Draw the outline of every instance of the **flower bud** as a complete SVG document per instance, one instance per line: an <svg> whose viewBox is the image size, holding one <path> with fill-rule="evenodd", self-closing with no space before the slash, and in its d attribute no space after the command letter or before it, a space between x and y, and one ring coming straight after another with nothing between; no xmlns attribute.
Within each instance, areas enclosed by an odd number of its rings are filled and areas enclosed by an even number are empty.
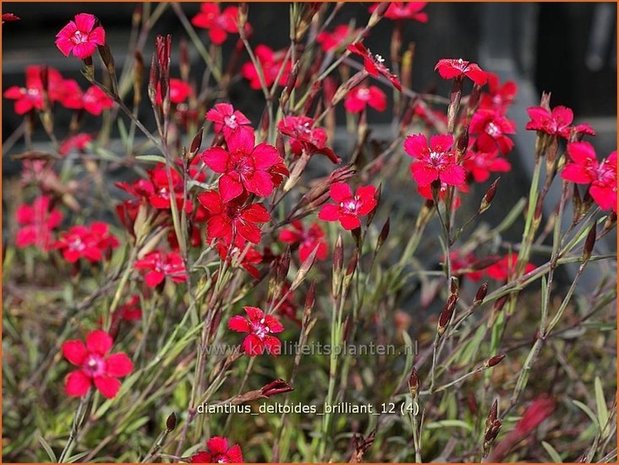
<svg viewBox="0 0 619 465"><path fill-rule="evenodd" d="M416 398L418 394L420 385L419 377L416 369L413 365L411 373L408 380L408 384L409 390L413 398Z"/></svg>
<svg viewBox="0 0 619 465"><path fill-rule="evenodd" d="M487 368L493 367L501 363L505 356L504 354L500 354L492 357L488 359L484 362L484 367Z"/></svg>
<svg viewBox="0 0 619 465"><path fill-rule="evenodd" d="M458 298L457 294L451 294L445 306L440 315L437 327L437 331L440 337L443 335L448 325L452 318Z"/></svg>
<svg viewBox="0 0 619 465"><path fill-rule="evenodd" d="M166 422L166 428L168 432L172 431L176 428L177 420L176 414L173 412L167 417Z"/></svg>
<svg viewBox="0 0 619 465"><path fill-rule="evenodd" d="M478 288L474 301L474 305L479 305L483 301L487 294L488 288L488 284L489 283L485 282Z"/></svg>
<svg viewBox="0 0 619 465"><path fill-rule="evenodd" d="M269 383L261 388L261 392L263 396L270 397L279 394L289 392L295 390L288 383L281 379L277 379Z"/></svg>
<svg viewBox="0 0 619 465"><path fill-rule="evenodd" d="M380 249L388 237L389 236L390 228L390 220L388 217L382 228L377 241L376 250L377 251Z"/></svg>
<svg viewBox="0 0 619 465"><path fill-rule="evenodd" d="M582 258L584 262L588 261L590 259L596 240L596 227L595 222L590 229L585 241L585 245L584 245Z"/></svg>
<svg viewBox="0 0 619 465"><path fill-rule="evenodd" d="M500 177L493 182L486 192L483 198L479 208L478 213L481 214L485 212L490 207L493 200L496 194L498 184Z"/></svg>

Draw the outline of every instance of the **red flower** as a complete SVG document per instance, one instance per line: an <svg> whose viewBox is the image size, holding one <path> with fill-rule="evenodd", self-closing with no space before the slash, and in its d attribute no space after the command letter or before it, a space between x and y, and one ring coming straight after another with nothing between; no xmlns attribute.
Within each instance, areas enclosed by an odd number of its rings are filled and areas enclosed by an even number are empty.
<svg viewBox="0 0 619 465"><path fill-rule="evenodd" d="M260 242L261 232L257 225L268 222L271 216L263 205L255 203L245 204L246 196L238 197L229 202L225 202L218 191L207 191L198 195L198 201L209 213L207 224L207 237L209 241L215 238L222 238L228 243L239 244L243 239L256 244Z"/></svg>
<svg viewBox="0 0 619 465"><path fill-rule="evenodd" d="M295 154L299 155L304 151L309 154L319 153L327 156L332 162L337 163L341 161L334 151L326 145L327 139L327 134L324 128L314 127L314 119L304 116L285 116L278 124L278 129L280 133L291 138L291 149Z"/></svg>
<svg viewBox="0 0 619 465"><path fill-rule="evenodd" d="M13 86L4 91L4 97L11 100L15 100L14 109L18 115L24 114L34 109L42 110L44 105L43 96L43 84L41 78L42 67L34 65L27 67L25 72L26 78L26 83L25 87ZM48 69L48 80L57 73L56 78L63 79L55 69L50 73L51 69Z"/></svg>
<svg viewBox="0 0 619 465"><path fill-rule="evenodd" d="M366 106L369 106L374 109L381 112L385 110L387 106L387 98L384 92L375 86L358 86L347 94L344 104L346 110L352 113L358 113L365 110Z"/></svg>
<svg viewBox="0 0 619 465"><path fill-rule="evenodd" d="M2 16L2 24L5 22L12 22L20 20L21 18L16 15L12 13L3 13Z"/></svg>
<svg viewBox="0 0 619 465"><path fill-rule="evenodd" d="M396 89L401 91L401 84L397 76L390 72L390 71L384 64L384 58L379 55L373 55L365 46L362 42L355 42L347 47L347 50L354 54L361 56L364 62L364 67L368 74L375 77L382 75L389 80Z"/></svg>
<svg viewBox="0 0 619 465"><path fill-rule="evenodd" d="M352 41L358 30L350 30L349 25L343 24L335 27L333 32L323 31L317 35L316 41L325 52L334 51L347 45Z"/></svg>
<svg viewBox="0 0 619 465"><path fill-rule="evenodd" d="M239 196L246 191L261 197L267 197L272 193L274 186L270 172L273 167L284 162L276 148L265 143L255 145L254 131L238 131L226 139L227 150L220 147L213 147L204 151L201 156L206 165L217 173L223 173L219 180L219 189L223 201L227 202Z"/></svg>
<svg viewBox="0 0 619 465"><path fill-rule="evenodd" d="M410 166L412 175L416 182L421 186L426 186L437 180L453 186L458 186L464 183L466 173L463 167L457 164L455 154L452 148L453 142L453 136L449 135L436 135L431 137L429 146L425 136L421 134L415 134L407 137L404 143L404 147L407 154L416 159Z"/></svg>
<svg viewBox="0 0 619 465"><path fill-rule="evenodd" d="M90 57L96 50L97 46L101 46L105 44L105 30L100 26L95 27L96 20L95 16L85 13L80 13L75 16L75 20L70 22L64 27L59 32L56 36L56 46L66 57L72 52L74 56L83 59Z"/></svg>
<svg viewBox="0 0 619 465"><path fill-rule="evenodd" d="M522 417L516 425L515 429L520 435L524 436L529 434L535 429L546 419L551 415L555 408L555 403L553 399L545 395L541 395L534 400L526 409Z"/></svg>
<svg viewBox="0 0 619 465"><path fill-rule="evenodd" d="M79 133L75 135L68 138L61 143L59 150L59 154L64 156L75 150L81 151L85 151L88 145L92 142L93 138L90 134L84 133Z"/></svg>
<svg viewBox="0 0 619 465"><path fill-rule="evenodd" d="M500 156L496 147L493 151L487 152L472 150L467 151L464 158L463 165L466 171L472 175L474 182L481 183L489 179L491 172L509 172L511 169L511 163L506 159Z"/></svg>
<svg viewBox="0 0 619 465"><path fill-rule="evenodd" d="M77 225L62 233L60 239L54 243L53 248L62 251L64 259L73 264L81 258L85 258L92 263L100 261L113 249L119 246L119 240L109 232L109 227L106 223L100 222L93 222L89 226Z"/></svg>
<svg viewBox="0 0 619 465"><path fill-rule="evenodd" d="M217 134L223 134L226 140L239 131L254 131L251 127L251 122L244 114L237 110L229 103L219 103L214 105L214 107L207 112L206 119L213 122L214 130Z"/></svg>
<svg viewBox="0 0 619 465"><path fill-rule="evenodd" d="M102 113L103 110L107 110L113 108L115 102L104 91L97 86L92 85L85 93L82 98L83 106L85 110L93 115L98 116Z"/></svg>
<svg viewBox="0 0 619 465"><path fill-rule="evenodd" d="M224 43L229 33L237 33L238 29L237 25L238 19L238 8L235 6L226 7L221 13L219 3L202 3L200 11L197 15L192 18L191 22L196 27L209 30L209 38L214 44L219 45Z"/></svg>
<svg viewBox="0 0 619 465"><path fill-rule="evenodd" d="M489 277L498 281L504 281L511 277L515 271L518 258L518 254L514 253L510 253L489 266L485 271ZM528 263L525 268L525 274L533 271L536 267L532 264Z"/></svg>
<svg viewBox="0 0 619 465"><path fill-rule="evenodd" d="M191 457L191 463L243 463L243 459L242 452L239 445L235 444L229 447L228 439L216 436L207 441L207 451L201 451Z"/></svg>
<svg viewBox="0 0 619 465"><path fill-rule="evenodd" d="M234 331L239 332L249 333L245 338L242 345L245 352L250 356L255 356L263 354L265 350L272 355L279 355L281 348L281 341L276 337L270 335L280 333L285 329L276 317L269 315L265 315L263 311L257 307L245 306L244 309L247 315L247 318L240 315L233 316L228 322L228 328Z"/></svg>
<svg viewBox="0 0 619 465"><path fill-rule="evenodd" d="M299 258L303 263L309 256L317 247L316 260L326 260L328 253L328 245L326 240L324 231L318 223L314 223L306 230L303 224L300 220L296 220L291 223L291 227L283 230L279 233L279 238L282 242L290 244L299 244Z"/></svg>
<svg viewBox="0 0 619 465"><path fill-rule="evenodd" d="M488 71L487 73L489 92L481 95L480 108L495 110L503 114L506 112L508 107L512 104L517 92L517 86L515 82L509 80L501 85L501 84L497 75Z"/></svg>
<svg viewBox="0 0 619 465"><path fill-rule="evenodd" d="M365 216L372 212L377 205L376 194L376 189L373 185L359 187L353 196L350 186L343 182L336 182L331 185L330 190L330 197L337 203L324 205L319 212L319 218L326 221L339 221L343 228L347 230L351 230L361 226L360 217Z"/></svg>
<svg viewBox="0 0 619 465"><path fill-rule="evenodd" d="M52 241L52 230L58 227L62 221L63 215L59 210L51 208L51 197L43 195L36 198L31 205L23 204L18 207L16 213L16 219L20 227L17 232L16 239L16 247L23 248L33 245L45 251L50 250Z"/></svg>
<svg viewBox="0 0 619 465"><path fill-rule="evenodd" d="M121 384L117 378L125 377L133 371L133 364L130 358L123 352L108 354L114 342L109 334L101 330L94 330L87 335L85 344L80 340L69 340L64 342L62 346L62 352L65 358L78 369L69 373L65 380L65 391L68 396L77 397L85 396L93 383L103 396L109 399L114 398L118 392Z"/></svg>
<svg viewBox="0 0 619 465"><path fill-rule="evenodd" d="M535 130L553 136L559 136L567 139L570 135L571 129L570 125L573 121L573 113L570 108L563 106L558 106L551 110L540 106L535 106L527 109L530 119L526 126L526 130Z"/></svg>
<svg viewBox="0 0 619 465"><path fill-rule="evenodd" d="M582 135L586 135L595 136L596 132L589 124L585 123L575 125L572 129L572 134L577 135L575 136Z"/></svg>
<svg viewBox="0 0 619 465"><path fill-rule="evenodd" d="M480 109L472 116L470 127L470 133L476 136L476 145L479 150L486 152L492 152L498 146L499 150L504 154L508 153L513 148L514 142L506 135L511 134L515 134L516 130L515 124L510 120L497 111L493 110Z"/></svg>
<svg viewBox="0 0 619 465"><path fill-rule="evenodd" d="M50 82L49 94L51 101L57 101L66 108L76 110L82 109L84 107L83 98L84 96L79 85L75 80L69 79L62 79L61 81L55 82L54 81Z"/></svg>
<svg viewBox="0 0 619 465"><path fill-rule="evenodd" d="M175 78L171 78L169 82L169 87L168 91L171 104L180 104L184 102L192 93L192 89L190 84L180 79ZM163 99L161 93L161 88L159 83L156 90L156 102L159 106L163 103Z"/></svg>
<svg viewBox="0 0 619 465"><path fill-rule="evenodd" d="M420 11L427 6L427 2L391 2L384 15L386 18L394 20L401 20L405 19L414 20L425 24L428 20L428 16L427 13ZM370 7L369 11L373 13L379 4L375 4Z"/></svg>
<svg viewBox="0 0 619 465"><path fill-rule="evenodd" d="M468 184L464 183L456 187L455 194L452 203L452 211L457 210L461 205L461 198L460 193L466 193L469 191ZM432 184L422 185L417 184L417 189L418 193L424 198L430 200L434 200L434 196L432 186ZM441 182L438 191L438 196L439 200L446 200L449 190L453 186L451 186L444 182Z"/></svg>
<svg viewBox="0 0 619 465"><path fill-rule="evenodd" d="M617 163L616 151L614 151L604 160L600 163L597 159L595 151L592 145L587 142L574 142L568 144L567 150L570 160L564 168L561 174L563 179L579 184L591 184L589 191L591 196L601 209L606 210L611 209L616 212L617 210Z"/></svg>
<svg viewBox="0 0 619 465"><path fill-rule="evenodd" d="M285 52L281 51L275 52L267 46L261 44L256 47L254 53L262 69L266 86L271 86L280 74L280 71L283 65L283 70L279 79L278 84L282 86L286 85L291 68L291 63L289 59L284 62ZM261 85L259 75L252 61L242 64L241 71L242 76L250 81L250 87L253 89L261 89Z"/></svg>
<svg viewBox="0 0 619 465"><path fill-rule="evenodd" d="M472 281L475 282L479 281L482 277L482 271L475 266L480 262L476 258L472 252L466 253L466 254L459 250L450 251L450 260L452 273L457 276L462 276L466 277Z"/></svg>
<svg viewBox="0 0 619 465"><path fill-rule="evenodd" d="M141 320L142 316L142 310L140 304L140 296L136 294L130 297L123 305L119 306L113 317L117 319L128 321L137 321Z"/></svg>
<svg viewBox="0 0 619 465"><path fill-rule="evenodd" d="M460 58L458 59L440 59L436 64L435 69L443 79L463 79L465 76L472 80L475 84L480 86L485 84L487 81L487 73L480 68L476 63L471 63Z"/></svg>
<svg viewBox="0 0 619 465"><path fill-rule="evenodd" d="M187 281L187 275L184 262L179 253L175 252L166 253L162 251L155 251L149 253L134 263L134 269L145 272L145 282L150 287L155 287L162 283L166 278L170 278L173 282L178 283Z"/></svg>
<svg viewBox="0 0 619 465"><path fill-rule="evenodd" d="M216 242L215 246L219 255L222 260L225 260L233 266L240 266L246 270L251 276L257 279L261 276L255 265L262 263L264 257L255 248L249 245L249 243L245 243L240 247L236 245L228 243L225 239L221 239ZM240 243L244 241L236 241Z"/></svg>

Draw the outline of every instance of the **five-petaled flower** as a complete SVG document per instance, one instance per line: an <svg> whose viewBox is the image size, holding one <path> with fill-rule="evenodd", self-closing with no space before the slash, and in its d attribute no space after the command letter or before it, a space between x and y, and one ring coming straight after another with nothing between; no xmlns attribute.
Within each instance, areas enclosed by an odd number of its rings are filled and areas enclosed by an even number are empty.
<svg viewBox="0 0 619 465"><path fill-rule="evenodd" d="M404 146L406 153L415 159L410 168L413 177L420 186L426 186L438 180L452 186L458 186L464 183L465 179L466 173L463 167L457 164L456 157L453 147L453 136L449 135L436 135L431 137L429 145L425 136L421 134L409 135L404 142Z"/></svg>
<svg viewBox="0 0 619 465"><path fill-rule="evenodd" d="M58 210L51 207L51 198L46 195L41 195L34 200L31 205L23 204L18 207L16 213L16 219L19 226L16 236L16 247L23 248L33 245L44 251L50 250L52 242L52 231L59 226L62 221L63 217L62 213Z"/></svg>
<svg viewBox="0 0 619 465"><path fill-rule="evenodd" d="M142 316L142 311L140 301L140 295L134 294L126 301L121 305L118 308L114 313L112 317L113 319L129 321L137 321L141 320Z"/></svg>
<svg viewBox="0 0 619 465"><path fill-rule="evenodd" d="M98 47L105 44L105 32L102 26L95 26L97 19L93 15L85 13L80 13L75 16L74 21L70 21L67 25L60 30L56 36L56 46L66 57L72 52L74 56L83 59L91 57Z"/></svg>
<svg viewBox="0 0 619 465"><path fill-rule="evenodd" d="M347 111L351 113L358 113L364 110L368 106L380 112L386 110L387 106L387 98L384 92L378 87L372 85L370 86L358 86L351 90L347 95L345 99L344 105Z"/></svg>
<svg viewBox="0 0 619 465"><path fill-rule="evenodd" d="M11 100L15 100L14 110L18 115L22 115L34 109L41 110L44 108L44 92L42 75L45 67L36 65L26 66L25 75L25 87L12 86L5 90L4 97ZM47 90L49 99L52 103L61 99L66 82L55 68L46 67L48 89ZM78 99L81 99L81 91L79 91ZM81 108L81 100L77 106Z"/></svg>
<svg viewBox="0 0 619 465"><path fill-rule="evenodd" d="M458 58L460 59L440 59L435 66L435 69L443 79L462 79L466 76L477 85L484 85L487 81L487 73L480 68L477 64Z"/></svg>
<svg viewBox="0 0 619 465"><path fill-rule="evenodd" d="M206 119L213 123L214 131L218 134L223 134L226 139L240 131L254 131L251 127L251 121L241 112L237 110L229 103L219 103L214 105L214 107L207 112Z"/></svg>
<svg viewBox="0 0 619 465"><path fill-rule="evenodd" d="M162 283L166 278L170 278L173 282L178 283L187 281L187 274L184 262L181 256L178 252L171 252L167 253L162 251L154 251L149 253L134 263L134 268L145 274L145 282L150 287L155 287Z"/></svg>
<svg viewBox="0 0 619 465"><path fill-rule="evenodd" d="M336 182L331 185L330 190L330 197L337 203L324 205L319 212L319 218L326 221L339 221L342 227L347 230L352 230L361 226L360 217L366 216L373 211L377 204L376 195L376 188L371 185L359 187L354 195L349 185L343 182Z"/></svg>
<svg viewBox="0 0 619 465"><path fill-rule="evenodd" d="M92 85L85 93L82 98L83 108L92 115L99 116L103 110L111 109L114 105L114 101L101 89L97 86Z"/></svg>
<svg viewBox="0 0 619 465"><path fill-rule="evenodd" d="M589 193L602 210L606 210L611 209L616 212L617 210L617 158L616 151L613 151L606 159L601 162L598 161L593 146L587 142L574 142L568 144L567 151L569 157L569 161L564 168L561 174L563 179L579 184L590 184Z"/></svg>
<svg viewBox="0 0 619 465"><path fill-rule="evenodd" d="M472 177L475 182L480 183L484 182L489 179L491 172L509 172L511 169L511 164L507 159L500 156L497 148L488 152L477 150L468 150L465 155L463 161L463 167Z"/></svg>
<svg viewBox="0 0 619 465"><path fill-rule="evenodd" d="M341 161L332 149L327 146L327 134L325 128L314 127L314 120L306 116L287 116L278 122L278 129L280 133L291 138L290 144L292 152L299 155L304 151L310 155L317 153L325 155L334 163L338 163Z"/></svg>
<svg viewBox="0 0 619 465"><path fill-rule="evenodd" d="M556 106L552 111L541 106L535 106L527 109L530 119L526 126L526 130L535 130L551 136L558 136L566 139L570 137L571 125L573 121L573 113L570 108L563 106Z"/></svg>
<svg viewBox="0 0 619 465"><path fill-rule="evenodd" d="M244 352L250 356L262 355L265 351L269 354L274 355L280 355L281 341L276 337L271 335L280 333L285 329L277 318L271 315L267 315L260 309L256 307L244 306L247 317L240 315L233 316L228 322L228 328L237 332L249 333L244 339L242 344Z"/></svg>
<svg viewBox="0 0 619 465"><path fill-rule="evenodd" d="M175 78L171 78L169 82L169 87L168 91L170 102L174 104L180 104L184 102L192 93L192 89L190 84L180 79ZM160 84L158 84L156 91L156 104L161 105L163 101Z"/></svg>
<svg viewBox="0 0 619 465"><path fill-rule="evenodd" d="M299 257L302 263L309 257L312 252L316 249L316 254L315 256L317 260L326 260L328 253L328 245L326 240L324 231L318 223L312 224L309 228L305 228L303 224L300 220L296 220L291 223L291 227L282 230L279 235L279 238L282 242L290 244L299 244Z"/></svg>
<svg viewBox="0 0 619 465"><path fill-rule="evenodd" d="M88 146L93 140L92 135L85 133L79 133L69 137L61 143L58 151L60 155L66 156L74 150L81 151L79 152L85 151Z"/></svg>
<svg viewBox="0 0 619 465"><path fill-rule="evenodd" d="M219 179L219 189L223 201L227 202L241 195L246 191L261 197L267 197L273 192L274 185L270 171L273 167L284 162L276 148L266 143L255 144L255 137L253 131L238 131L226 139L227 150L220 147L213 147L204 151L201 156L206 165L215 172L223 174Z"/></svg>
<svg viewBox="0 0 619 465"><path fill-rule="evenodd" d="M291 68L291 62L287 59L284 51L274 51L266 45L260 44L254 49L255 56L262 69L265 86L271 86L279 76L278 85L285 86L288 80ZM253 63L250 61L243 64L241 68L241 75L248 80L251 88L257 90L262 88L260 76Z"/></svg>
<svg viewBox="0 0 619 465"><path fill-rule="evenodd" d="M193 25L200 28L209 30L209 37L212 42L217 45L223 44L227 38L228 34L233 33L238 33L238 7L234 6L229 6L220 11L220 4L213 2L201 3L200 12L193 17L191 21Z"/></svg>
<svg viewBox="0 0 619 465"><path fill-rule="evenodd" d="M514 141L507 135L516 133L516 127L513 122L496 110L480 109L472 116L470 127L470 133L476 136L476 145L479 150L486 152L491 152L497 148L504 154L509 153L513 147Z"/></svg>
<svg viewBox="0 0 619 465"><path fill-rule="evenodd" d="M100 261L110 254L111 250L119 246L119 240L109 231L109 226L103 222L94 222L87 226L83 225L72 226L68 231L61 233L60 238L54 243L52 247L61 251L65 260L71 263L76 263L81 257L92 263Z"/></svg>
<svg viewBox="0 0 619 465"><path fill-rule="evenodd" d="M487 276L498 281L505 281L513 276L516 270L516 266L518 259L518 254L514 253L510 253L501 258L486 268L485 273L486 271ZM528 273L532 271L536 268L534 264L528 263L525 266L524 274Z"/></svg>
<svg viewBox="0 0 619 465"><path fill-rule="evenodd" d="M209 439L206 444L207 446L207 450L198 452L191 457L191 463L243 463L243 456L240 446L237 444L230 446L227 438L216 436Z"/></svg>
<svg viewBox="0 0 619 465"><path fill-rule="evenodd" d="M358 55L363 58L365 71L370 75L374 77L381 75L388 79L395 88L401 91L401 84L397 76L390 71L384 64L384 58L380 55L374 55L365 46L362 42L357 42L350 44L347 48L347 50L354 54Z"/></svg>
<svg viewBox="0 0 619 465"><path fill-rule="evenodd" d="M405 19L417 21L425 24L428 20L428 16L427 13L422 11L426 6L428 2L390 2L389 6L385 12L384 16L389 19L396 20L403 20ZM370 6L369 12L374 12L379 4Z"/></svg>
<svg viewBox="0 0 619 465"><path fill-rule="evenodd" d="M100 391L103 396L109 399L114 398L120 389L121 383L117 378L125 377L133 371L133 364L130 358L123 352L109 354L113 341L109 334L101 330L90 331L86 338L86 345L80 340L69 340L64 342L62 346L62 353L69 362L78 368L67 375L65 382L65 391L68 396L75 397L82 397L87 394L92 384Z"/></svg>
<svg viewBox="0 0 619 465"><path fill-rule="evenodd" d="M332 32L326 31L320 32L316 38L316 41L322 48L326 52L334 51L347 45L352 41L358 30L352 30L346 23L335 27Z"/></svg>
<svg viewBox="0 0 619 465"><path fill-rule="evenodd" d="M199 194L197 198L201 205L208 211L207 228L207 237L209 241L216 238L223 238L227 243L242 244L244 239L255 244L260 243L261 231L257 225L268 222L271 218L269 213L263 205L256 203L246 204L247 195L242 195L227 203L218 191L211 190Z"/></svg>

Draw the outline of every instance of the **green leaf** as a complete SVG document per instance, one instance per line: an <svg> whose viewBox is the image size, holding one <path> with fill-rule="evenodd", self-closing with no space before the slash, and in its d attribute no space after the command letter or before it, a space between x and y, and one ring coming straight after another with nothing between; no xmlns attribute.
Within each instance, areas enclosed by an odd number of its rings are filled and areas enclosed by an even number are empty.
<svg viewBox="0 0 619 465"><path fill-rule="evenodd" d="M166 163L166 159L161 155L150 154L146 154L144 155L137 155L135 158L140 161L155 163Z"/></svg>
<svg viewBox="0 0 619 465"><path fill-rule="evenodd" d="M550 444L545 441L540 442L554 463L562 463L562 461L561 457L557 451Z"/></svg>
<svg viewBox="0 0 619 465"><path fill-rule="evenodd" d="M467 423L461 420L457 420L443 420L426 424L425 427L430 430L436 429L447 428L461 428L466 430L470 432L473 430L473 427Z"/></svg>
<svg viewBox="0 0 619 465"><path fill-rule="evenodd" d="M603 433L607 426L609 418L609 414L604 396L603 388L602 383L599 377L596 377L594 382L595 394L600 431Z"/></svg>
<svg viewBox="0 0 619 465"><path fill-rule="evenodd" d="M577 400L572 400L572 402L586 414L599 429L599 422L592 410L586 405L583 403Z"/></svg>
<svg viewBox="0 0 619 465"><path fill-rule="evenodd" d="M73 463L77 462L84 457L88 455L91 451L87 450L88 451L81 452L72 456L67 459L67 463Z"/></svg>
<svg viewBox="0 0 619 465"><path fill-rule="evenodd" d="M43 448L46 452L52 463L57 463L58 461L54 452L50 445L47 442L42 436L39 431L37 431L36 436L37 439Z"/></svg>

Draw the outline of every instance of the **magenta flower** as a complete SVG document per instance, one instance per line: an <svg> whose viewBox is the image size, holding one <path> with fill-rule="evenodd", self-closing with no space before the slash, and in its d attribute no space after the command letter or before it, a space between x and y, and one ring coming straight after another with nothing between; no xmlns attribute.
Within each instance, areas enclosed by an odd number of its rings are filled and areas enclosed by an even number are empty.
<svg viewBox="0 0 619 465"><path fill-rule="evenodd" d="M384 111L387 106L387 98L384 92L380 88L373 86L358 86L351 90L347 95L345 99L344 106L347 111L351 113L359 113L364 110L368 106L380 112Z"/></svg>
<svg viewBox="0 0 619 465"><path fill-rule="evenodd" d="M16 217L19 227L16 237L16 247L23 248L33 245L45 251L51 249L52 237L52 231L59 226L63 219L63 215L59 210L51 208L51 197L43 195L34 200L31 205L23 204L18 207L16 213Z"/></svg>
<svg viewBox="0 0 619 465"><path fill-rule="evenodd" d="M166 253L161 251L153 251L137 261L133 264L135 269L145 273L145 282L150 287L155 287L162 283L166 278L170 278L173 282L178 283L185 282L187 278L186 268L183 260L179 253L175 252Z"/></svg>
<svg viewBox="0 0 619 465"><path fill-rule="evenodd" d="M214 105L214 107L208 111L205 118L213 123L214 129L216 133L221 134L227 139L239 131L254 131L251 127L251 121L241 112L237 110L229 103L219 103Z"/></svg>
<svg viewBox="0 0 619 465"><path fill-rule="evenodd" d="M285 329L276 317L269 315L265 315L263 311L257 307L245 306L244 309L247 315L247 318L240 315L233 316L228 322L228 328L234 331L239 332L248 333L242 343L245 353L251 357L263 354L265 351L272 355L280 355L281 342L277 337L270 335L280 333Z"/></svg>
<svg viewBox="0 0 619 465"><path fill-rule="evenodd" d="M573 121L573 113L570 108L563 106L558 106L551 110L540 106L527 108L530 119L526 126L526 130L535 130L553 136L559 136L566 139L570 137L571 125Z"/></svg>
<svg viewBox="0 0 619 465"><path fill-rule="evenodd" d="M430 185L434 181L438 180L452 186L458 186L464 183L466 173L463 167L457 164L455 154L453 150L453 136L449 135L436 135L431 137L429 145L425 136L421 134L415 134L407 137L404 143L406 153L415 159L410 168L413 177L420 186Z"/></svg>
<svg viewBox="0 0 619 465"><path fill-rule="evenodd" d="M216 436L211 438L207 442L207 450L196 453L190 459L191 463L243 463L243 456L240 446L237 444L230 446L227 438Z"/></svg>
<svg viewBox="0 0 619 465"><path fill-rule="evenodd" d="M76 14L74 21L70 21L66 26L62 28L56 36L56 46L66 57L71 53L78 58L83 59L93 56L98 46L105 45L105 30L100 26L95 26L97 19L93 15L85 13Z"/></svg>
<svg viewBox="0 0 619 465"><path fill-rule="evenodd" d="M355 229L361 226L360 218L367 215L373 211L377 205L376 194L376 189L373 185L359 187L354 195L349 185L343 182L336 182L331 185L330 190L330 197L337 203L324 205L319 213L319 218L325 221L339 221L342 227L347 230Z"/></svg>
<svg viewBox="0 0 619 465"><path fill-rule="evenodd" d="M458 58L460 59L440 59L436 64L435 69L443 79L462 79L466 77L472 80L476 84L481 86L487 82L487 73L480 68L477 64Z"/></svg>
<svg viewBox="0 0 619 465"><path fill-rule="evenodd" d="M101 330L94 330L87 335L85 344L80 340L69 340L63 343L62 352L65 358L78 369L69 373L65 381L65 391L68 396L75 397L82 397L86 395L92 384L99 390L104 397L110 399L115 397L120 389L121 383L117 378L125 377L133 371L133 364L131 360L126 354L121 352L112 354L108 354L113 344L112 336Z"/></svg>

